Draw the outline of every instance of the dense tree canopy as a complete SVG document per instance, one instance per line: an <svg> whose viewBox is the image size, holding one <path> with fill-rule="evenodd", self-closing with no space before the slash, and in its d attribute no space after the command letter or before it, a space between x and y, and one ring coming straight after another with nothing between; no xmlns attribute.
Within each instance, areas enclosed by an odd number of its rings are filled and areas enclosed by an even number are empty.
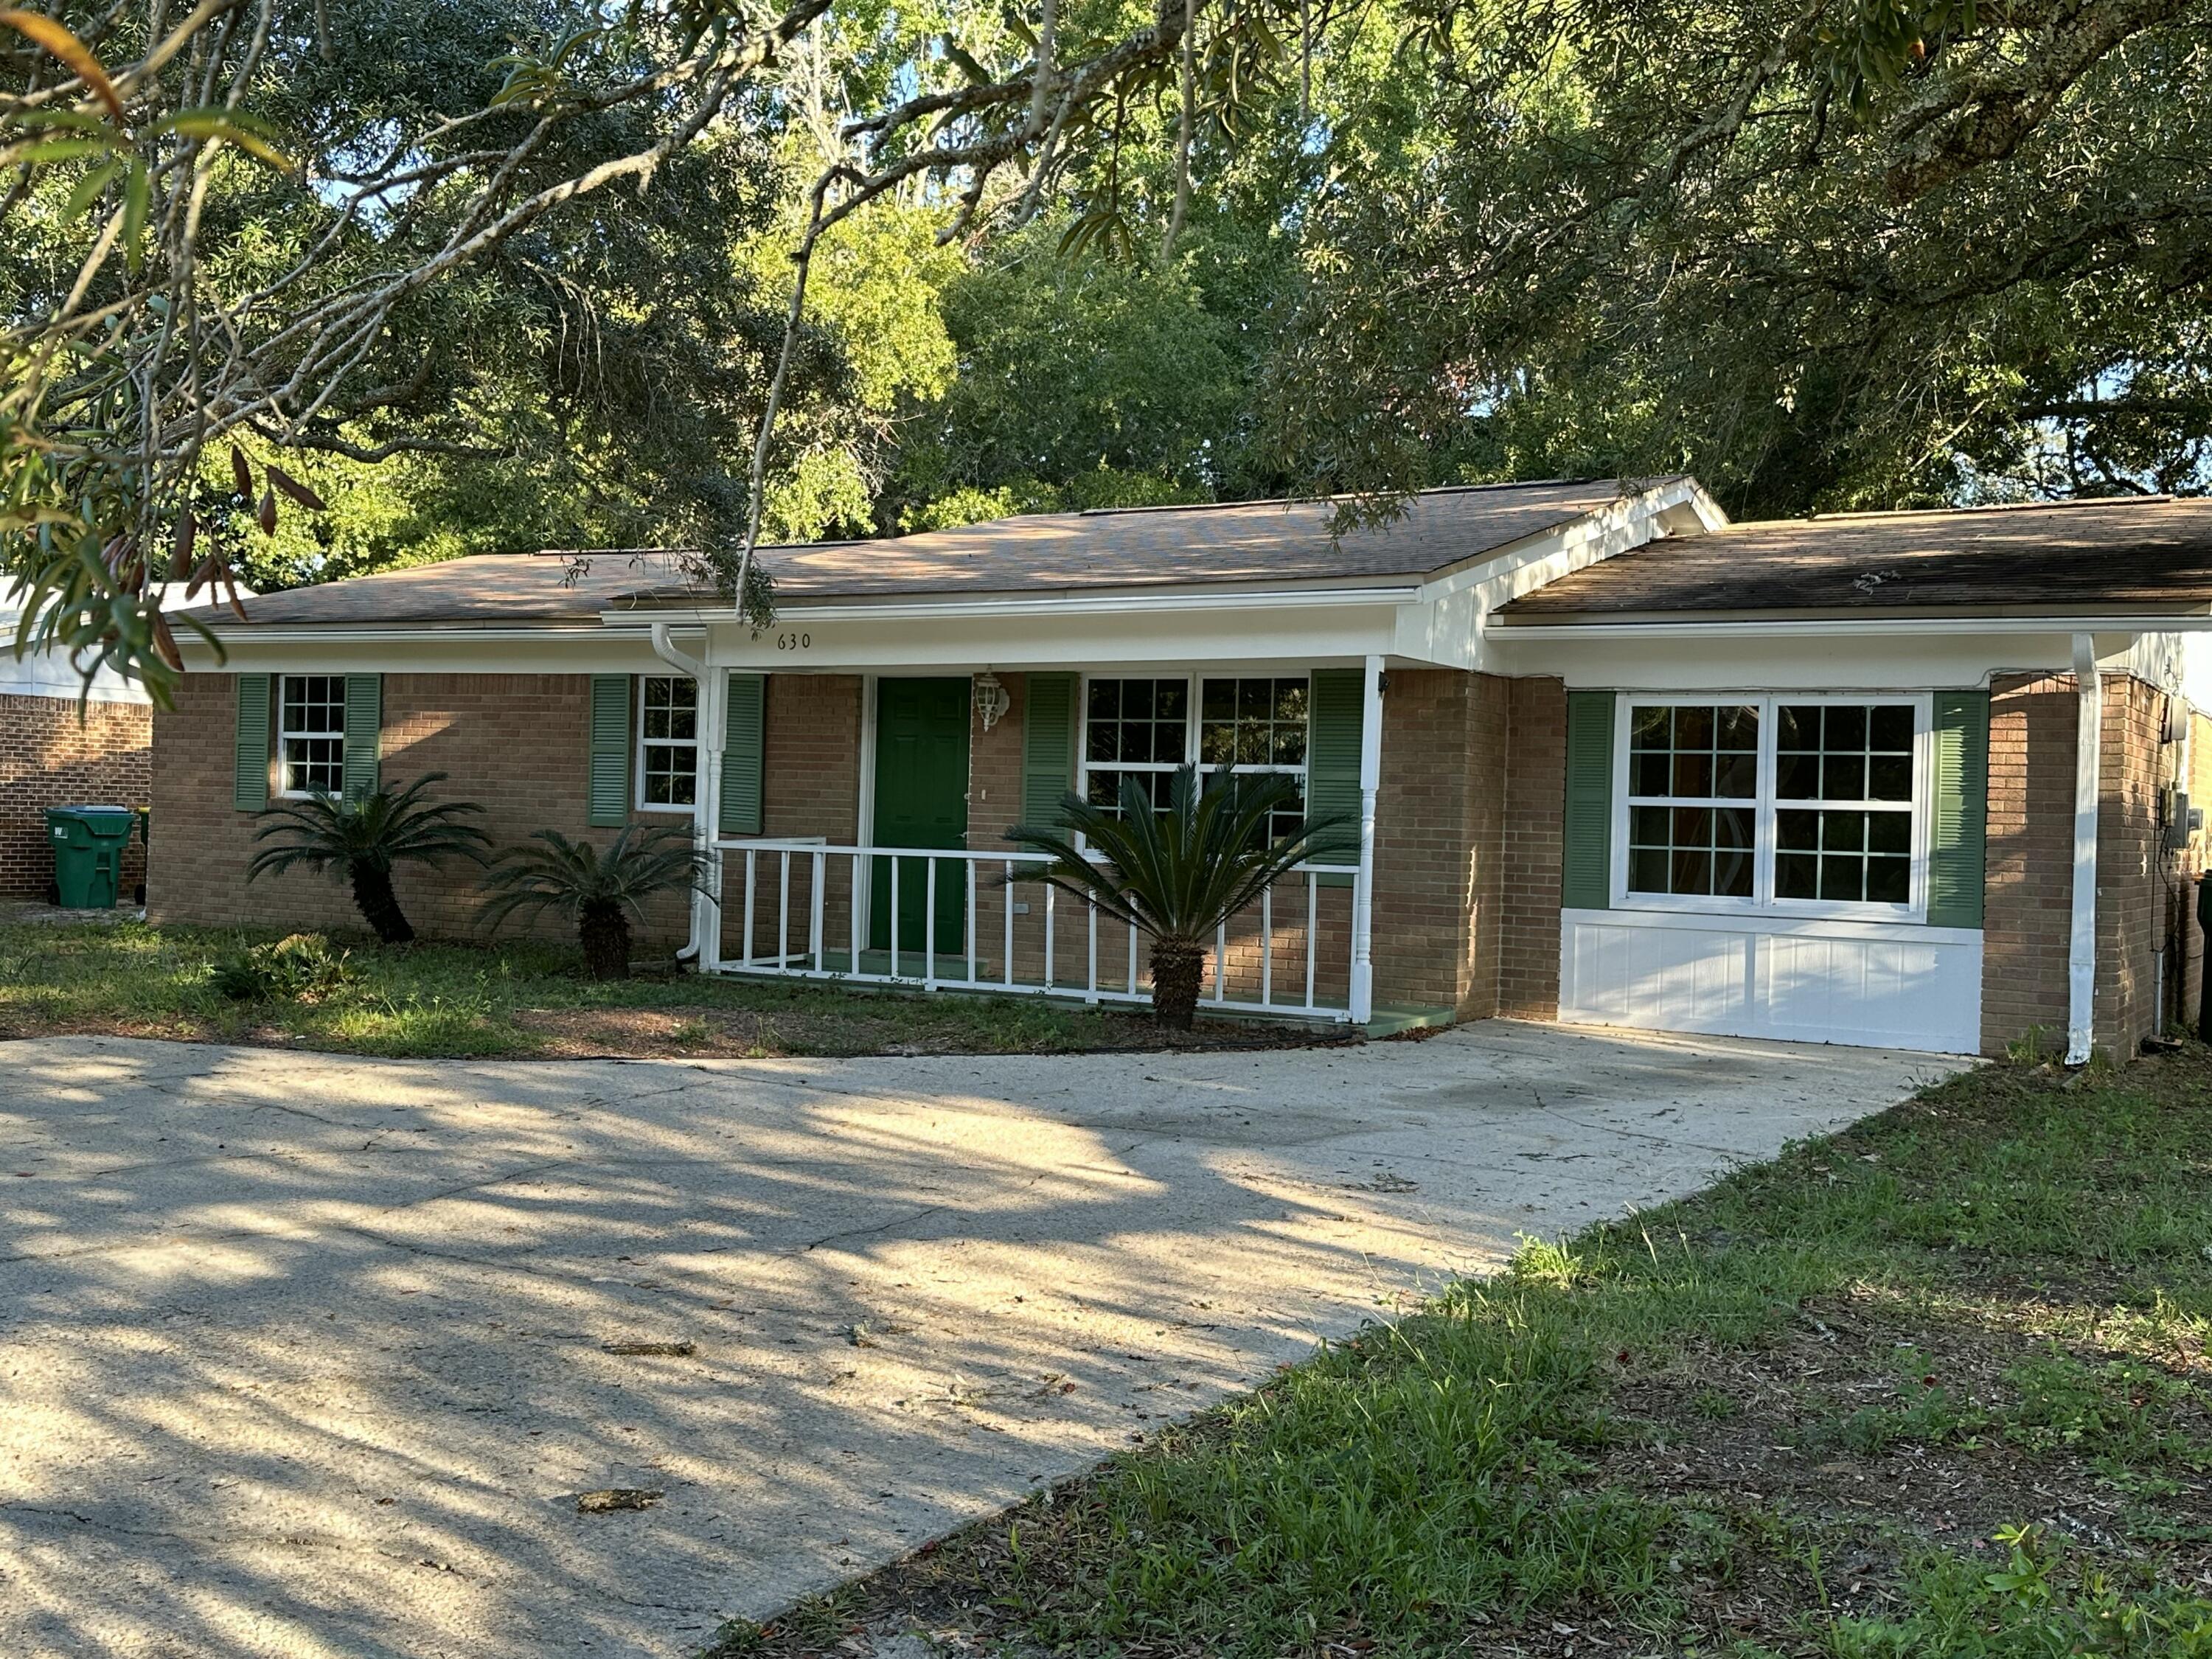
<svg viewBox="0 0 2212 1659"><path fill-rule="evenodd" d="M1674 0L1575 0L1506 27L1494 6L1445 0L1409 47L1433 90L1395 148L1362 154L1316 204L1303 252L1310 282L1296 341L1273 361L1275 442L1322 482L1365 488L1455 476L1696 470L1737 510L1773 514L2008 494L2203 488L2211 401L2204 325L2212 258L2207 9L2166 0L1980 5L1913 38L1895 73L1867 75L1827 10L1742 0L1718 9Z"/></svg>
<svg viewBox="0 0 2212 1659"><path fill-rule="evenodd" d="M2205 485L2212 430L2205 0L1086 0L1078 5L793 0L781 12L686 0L211 0L164 40L156 8L64 8L0 56L0 215L9 384L0 390L8 570L49 584L51 636L136 662L153 649L136 593L155 566L228 564L264 586L484 548L665 542L725 552L769 538L882 534L1038 508L1347 490L1378 511L1402 490L1452 479L1695 470L1739 513Z"/></svg>

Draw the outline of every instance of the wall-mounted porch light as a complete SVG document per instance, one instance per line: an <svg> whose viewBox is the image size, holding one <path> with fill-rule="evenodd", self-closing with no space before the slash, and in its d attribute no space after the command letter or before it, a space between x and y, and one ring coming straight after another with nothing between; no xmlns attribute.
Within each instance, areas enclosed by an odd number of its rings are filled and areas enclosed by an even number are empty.
<svg viewBox="0 0 2212 1659"><path fill-rule="evenodd" d="M1011 695L993 672L987 669L973 683L973 700L975 711L983 730L988 732L1011 708Z"/></svg>

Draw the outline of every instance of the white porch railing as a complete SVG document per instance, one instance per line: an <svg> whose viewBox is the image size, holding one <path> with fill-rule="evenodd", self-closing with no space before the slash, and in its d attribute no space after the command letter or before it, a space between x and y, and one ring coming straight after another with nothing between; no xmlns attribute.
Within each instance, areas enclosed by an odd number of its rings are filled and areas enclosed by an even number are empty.
<svg viewBox="0 0 2212 1659"><path fill-rule="evenodd" d="M1089 1003L1149 1001L1139 931L1026 873L1052 861L1039 853L844 847L816 841L742 838L712 842L720 921L708 928L700 965L706 971L1073 998ZM1360 975L1356 950L1358 866L1299 865L1267 890L1256 906L1218 930L1200 997L1203 1007L1349 1021Z"/></svg>

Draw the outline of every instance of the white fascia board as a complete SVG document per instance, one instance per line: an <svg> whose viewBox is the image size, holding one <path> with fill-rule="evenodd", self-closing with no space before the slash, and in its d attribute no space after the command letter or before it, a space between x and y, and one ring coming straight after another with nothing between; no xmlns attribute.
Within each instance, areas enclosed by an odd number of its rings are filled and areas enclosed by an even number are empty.
<svg viewBox="0 0 2212 1659"><path fill-rule="evenodd" d="M1420 583L1407 583L1261 588L1158 589L1097 592L1058 592L966 598L798 602L777 606L777 623L884 620L963 621L1063 616L1073 613L1108 616L1188 612L1264 611L1309 607L1338 608L1403 605L1420 598ZM654 621L729 625L738 621L728 610L699 610L676 611L609 611L600 613L601 623L611 628L637 628Z"/></svg>
<svg viewBox="0 0 2212 1659"><path fill-rule="evenodd" d="M759 631L735 623L709 627L708 659L717 665L769 672L971 672L978 668L1188 672L1194 665L1227 662L1279 667L1320 663L1352 664L1389 649L1398 607L1395 601L1356 598L1346 602L1273 607L1165 608L1140 616L1079 606L1017 614L854 616L839 611L818 617L782 613L773 628Z"/></svg>
<svg viewBox="0 0 2212 1659"><path fill-rule="evenodd" d="M474 629L413 628L254 627L221 635L222 656L204 640L178 633L188 672L326 672L443 673L535 673L653 672L659 663L646 630L621 635L586 624L566 628Z"/></svg>
<svg viewBox="0 0 2212 1659"><path fill-rule="evenodd" d="M2212 614L2190 613L2167 615L1992 616L1893 617L1771 618L1568 623L1515 623L1493 628L1488 635L1492 642L1546 642L1586 639L1669 639L1705 642L1723 638L1896 637L1941 637L1964 635L2033 635L2087 632L2104 636L2212 631Z"/></svg>
<svg viewBox="0 0 2212 1659"><path fill-rule="evenodd" d="M1665 636L1520 639L1522 629L1498 629L1489 635L1486 647L1497 672L1559 678L1570 689L1732 691L1754 687L1775 690L1907 690L1984 685L1999 673L2071 672L2069 634L1936 633L1874 636L1831 634L1736 635L1716 629L1678 629ZM2099 635L2096 648L2124 672L2135 636Z"/></svg>
<svg viewBox="0 0 2212 1659"><path fill-rule="evenodd" d="M1662 533L1698 534L1726 525L1726 515L1694 480L1680 479L1618 499L1569 523L1527 538L1424 583L1419 604L1402 609L1393 655L1406 659L1473 670L1491 668L1485 641L1490 634L1488 617L1498 607L1560 578L1653 540Z"/></svg>

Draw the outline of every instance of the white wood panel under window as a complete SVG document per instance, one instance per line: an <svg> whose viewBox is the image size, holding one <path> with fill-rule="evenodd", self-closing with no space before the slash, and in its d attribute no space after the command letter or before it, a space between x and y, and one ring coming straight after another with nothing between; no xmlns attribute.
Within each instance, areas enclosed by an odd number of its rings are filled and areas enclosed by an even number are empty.
<svg viewBox="0 0 2212 1659"><path fill-rule="evenodd" d="M1951 1053L1979 1048L1982 935L1974 930L1766 914L1724 916L1659 911L1569 909L1562 913L1560 1019L1575 1023Z"/></svg>

